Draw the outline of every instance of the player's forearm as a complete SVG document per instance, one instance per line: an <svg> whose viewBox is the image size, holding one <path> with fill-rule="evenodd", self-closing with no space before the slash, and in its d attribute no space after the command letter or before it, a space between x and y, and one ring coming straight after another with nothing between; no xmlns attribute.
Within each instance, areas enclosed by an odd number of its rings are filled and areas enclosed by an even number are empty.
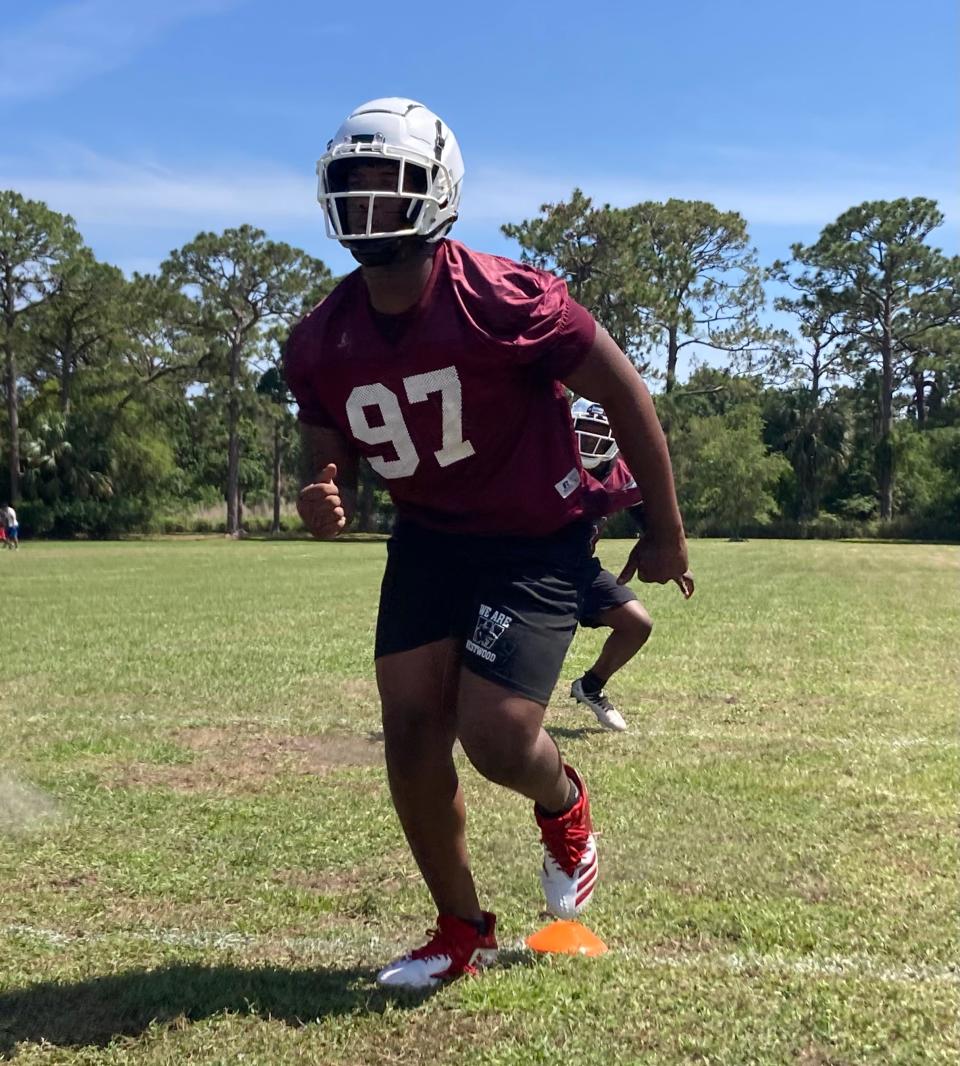
<svg viewBox="0 0 960 1066"><path fill-rule="evenodd" d="M638 535L644 533L646 526L646 514L644 506L640 503L627 509L627 513L634 524Z"/></svg>
<svg viewBox="0 0 960 1066"><path fill-rule="evenodd" d="M676 495L672 468L667 443L649 393L641 379L637 375L634 389L626 388L601 401L623 457L643 496L646 531L649 535L665 539L683 535L683 526Z"/></svg>
<svg viewBox="0 0 960 1066"><path fill-rule="evenodd" d="M623 458L643 495L647 532L652 537L666 539L683 538L682 521L678 507L668 447L648 389L633 366L606 332L598 327L595 344L580 367L567 378L566 384L579 394L603 406Z"/></svg>

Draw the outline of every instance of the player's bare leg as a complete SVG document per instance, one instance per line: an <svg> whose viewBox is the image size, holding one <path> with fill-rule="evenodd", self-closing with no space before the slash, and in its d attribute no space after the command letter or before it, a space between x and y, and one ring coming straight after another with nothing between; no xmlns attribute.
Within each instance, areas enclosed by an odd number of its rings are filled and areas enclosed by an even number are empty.
<svg viewBox="0 0 960 1066"><path fill-rule="evenodd" d="M534 811L545 849L540 878L548 908L559 918L575 918L588 903L597 884L598 858L591 824L589 798L582 778L570 767L564 765L556 745L542 727L546 707L466 670L462 670L458 706L458 735L468 757L481 774L536 801Z"/></svg>
<svg viewBox="0 0 960 1066"><path fill-rule="evenodd" d="M476 769L486 778L523 794L548 811L559 811L568 804L570 787L557 746L542 727L546 707L465 669L461 673L458 707L458 735L465 752Z"/></svg>
<svg viewBox="0 0 960 1066"><path fill-rule="evenodd" d="M596 619L600 626L609 627L611 631L596 662L582 677L572 683L571 696L591 709L601 724L608 729L621 732L627 728L623 717L606 696L603 690L611 677L634 657L648 640L652 632L653 624L649 614L639 601L634 600L600 613Z"/></svg>
<svg viewBox="0 0 960 1066"><path fill-rule="evenodd" d="M468 921L481 921L481 912L471 871L465 837L465 806L452 755L456 732L456 697L459 666L456 640L442 640L405 652L383 656L376 661L377 682L380 689L387 769L393 802L415 860L440 914L453 915Z"/></svg>
<svg viewBox="0 0 960 1066"><path fill-rule="evenodd" d="M601 680L601 688L610 678L633 658L648 640L652 632L653 624L651 617L639 601L635 600L600 613L598 620L601 625L611 629L597 660L588 672L592 673Z"/></svg>

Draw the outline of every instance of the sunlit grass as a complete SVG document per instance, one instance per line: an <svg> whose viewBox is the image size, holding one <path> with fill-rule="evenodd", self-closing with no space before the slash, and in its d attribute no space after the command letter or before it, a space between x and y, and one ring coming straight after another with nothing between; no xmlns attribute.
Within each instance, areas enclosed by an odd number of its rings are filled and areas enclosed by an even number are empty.
<svg viewBox="0 0 960 1066"><path fill-rule="evenodd" d="M27 544L19 554L0 553L4 641L0 650L0 950L0 1048L24 1063L338 1062L617 1063L949 1063L958 1055L956 802L960 548L905 545L765 542L692 544L698 591L688 604L672 586L641 590L657 625L651 643L608 688L631 724L626 735L608 735L564 697L570 680L593 660L603 632L579 634L549 715L555 737L592 786L603 881L587 920L614 950L600 961L540 960L514 951L498 970L424 998L391 999L372 986L375 966L418 938L433 917L393 815L384 779L371 651L383 544L233 541L211 538L103 544ZM504 945L515 945L541 923L537 837L527 803L482 781L465 765L472 850L483 903L499 913ZM600 549L611 569L623 561L628 544L608 541Z"/></svg>

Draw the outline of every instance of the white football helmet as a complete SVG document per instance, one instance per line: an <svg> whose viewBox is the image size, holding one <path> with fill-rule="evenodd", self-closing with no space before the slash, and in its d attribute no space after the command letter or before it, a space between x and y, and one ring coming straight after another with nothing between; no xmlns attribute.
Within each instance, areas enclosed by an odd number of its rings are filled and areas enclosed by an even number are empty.
<svg viewBox="0 0 960 1066"><path fill-rule="evenodd" d="M614 460L619 452L619 447L612 434L606 414L602 406L584 398L579 398L572 404L571 415L580 453L582 466L587 470L592 470L604 463Z"/></svg>
<svg viewBox="0 0 960 1066"><path fill-rule="evenodd" d="M396 242L435 242L445 235L457 217L465 168L455 136L442 120L419 102L403 98L381 98L361 105L346 118L317 164L318 199L324 210L327 235L345 244L362 261L389 252L383 261L390 261L401 246ZM396 188L390 190L350 188L346 177L352 162L391 161L399 163ZM374 209L377 201L400 199L408 204L405 213L408 224L404 228L386 231L374 230ZM360 229L350 230L346 205L350 198L366 198L366 224Z"/></svg>

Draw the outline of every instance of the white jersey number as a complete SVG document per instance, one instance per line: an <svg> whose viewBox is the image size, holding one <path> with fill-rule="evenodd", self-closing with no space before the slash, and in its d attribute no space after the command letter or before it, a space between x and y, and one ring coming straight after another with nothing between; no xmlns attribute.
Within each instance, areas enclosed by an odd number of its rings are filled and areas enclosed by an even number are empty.
<svg viewBox="0 0 960 1066"><path fill-rule="evenodd" d="M391 459L376 456L369 459L371 467L384 478L391 479L411 476L419 466L420 459L404 419L399 400L395 393L381 383L355 387L346 401L346 412L354 437L368 444L391 443L398 457ZM440 393L442 413L442 447L433 454L439 465L445 467L476 454L471 442L463 439L462 420L462 395L460 379L455 366L403 378L407 401L412 404L425 401L431 393ZM382 421L380 425L370 425L365 408L378 407Z"/></svg>

